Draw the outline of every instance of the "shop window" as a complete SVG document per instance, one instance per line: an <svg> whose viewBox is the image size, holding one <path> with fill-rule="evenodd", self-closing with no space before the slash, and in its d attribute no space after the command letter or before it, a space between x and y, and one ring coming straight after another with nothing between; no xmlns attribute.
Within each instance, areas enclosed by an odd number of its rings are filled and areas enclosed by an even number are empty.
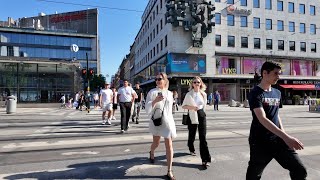
<svg viewBox="0 0 320 180"><path fill-rule="evenodd" d="M219 74L239 74L239 70L240 71L238 67L237 66L237 62L235 58L223 57L217 59L217 65L216 63L217 70Z"/></svg>

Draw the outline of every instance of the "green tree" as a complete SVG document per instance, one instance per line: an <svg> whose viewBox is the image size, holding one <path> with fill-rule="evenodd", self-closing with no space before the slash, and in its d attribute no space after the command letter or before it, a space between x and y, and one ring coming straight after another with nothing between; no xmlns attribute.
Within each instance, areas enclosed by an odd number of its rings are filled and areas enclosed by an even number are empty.
<svg viewBox="0 0 320 180"><path fill-rule="evenodd" d="M93 79L90 82L90 90L92 91L96 91L100 89L100 87L104 87L105 81L106 83L106 78L101 74L99 75L94 75Z"/></svg>

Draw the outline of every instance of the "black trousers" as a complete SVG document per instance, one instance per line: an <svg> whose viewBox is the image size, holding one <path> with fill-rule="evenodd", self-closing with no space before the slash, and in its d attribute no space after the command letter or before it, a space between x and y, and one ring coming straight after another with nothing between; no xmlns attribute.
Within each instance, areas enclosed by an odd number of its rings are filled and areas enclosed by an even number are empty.
<svg viewBox="0 0 320 180"><path fill-rule="evenodd" d="M128 125L131 113L131 109L132 103L130 102L120 102L121 119L121 130L126 130L128 129Z"/></svg>
<svg viewBox="0 0 320 180"><path fill-rule="evenodd" d="M215 101L214 104L214 110L218 110L219 102L220 101Z"/></svg>
<svg viewBox="0 0 320 180"><path fill-rule="evenodd" d="M261 178L263 171L267 165L273 158L285 169L289 170L291 179L294 180L305 180L307 176L307 172L305 167L296 152L288 147L282 139L277 139L273 142L260 144L256 144L250 143L250 160L248 164L248 167L246 176L246 180L258 180Z"/></svg>
<svg viewBox="0 0 320 180"><path fill-rule="evenodd" d="M188 137L188 145L190 153L195 151L194 144L197 128L198 130L199 137L200 143L200 155L203 163L204 162L211 162L211 155L210 155L206 139L206 115L202 108L201 109L197 111L199 124L191 124L189 121L188 128L189 132Z"/></svg>

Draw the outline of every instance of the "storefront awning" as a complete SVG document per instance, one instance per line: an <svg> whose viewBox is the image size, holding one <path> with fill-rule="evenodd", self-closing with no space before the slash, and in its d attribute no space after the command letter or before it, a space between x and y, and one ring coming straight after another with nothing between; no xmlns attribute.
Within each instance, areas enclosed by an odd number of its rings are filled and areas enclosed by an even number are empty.
<svg viewBox="0 0 320 180"><path fill-rule="evenodd" d="M315 85L311 84L300 84L292 85L287 84L283 85L280 85L281 87L289 89L300 90L315 90Z"/></svg>

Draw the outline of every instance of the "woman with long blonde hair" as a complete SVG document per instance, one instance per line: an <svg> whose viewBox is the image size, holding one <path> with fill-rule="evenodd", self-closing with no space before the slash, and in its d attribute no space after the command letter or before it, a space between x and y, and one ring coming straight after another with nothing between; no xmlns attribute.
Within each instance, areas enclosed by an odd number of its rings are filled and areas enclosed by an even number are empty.
<svg viewBox="0 0 320 180"><path fill-rule="evenodd" d="M173 98L173 94L168 89L169 85L169 81L165 73L159 73L155 79L157 87L149 91L147 95L146 102L146 106L145 108L147 113L150 120L149 125L149 129L153 137L153 142L150 149L149 155L149 159L151 163L155 163L155 149L159 146L161 137L164 137L165 141L166 152L167 164L168 169L167 176L170 179L175 179L172 170L173 155L172 138L176 138L176 129L175 124L172 113ZM162 119L160 125L154 122L156 118Z"/></svg>
<svg viewBox="0 0 320 180"><path fill-rule="evenodd" d="M194 145L195 138L197 129L198 129L200 144L200 154L202 161L202 165L205 170L210 166L211 161L211 157L207 143L206 138L206 115L205 110L207 102L207 95L205 92L206 86L198 75L197 76L192 79L192 84L190 84L190 88L184 99L182 106L183 109L187 109L190 119L188 126L189 133L188 136L188 144L189 150L191 155L196 156Z"/></svg>

